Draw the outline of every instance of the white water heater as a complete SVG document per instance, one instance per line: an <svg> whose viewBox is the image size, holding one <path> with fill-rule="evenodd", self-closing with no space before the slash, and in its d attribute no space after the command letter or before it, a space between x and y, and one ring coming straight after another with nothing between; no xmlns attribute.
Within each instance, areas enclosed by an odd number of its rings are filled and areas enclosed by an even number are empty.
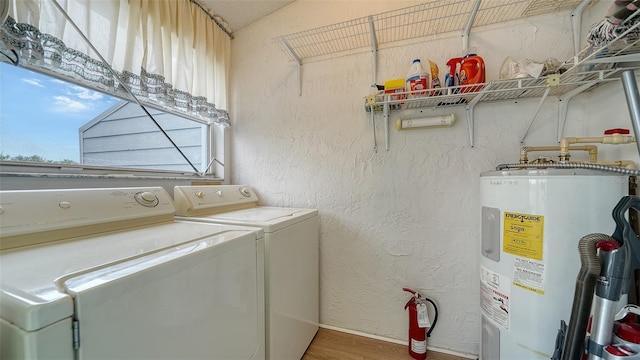
<svg viewBox="0 0 640 360"><path fill-rule="evenodd" d="M614 207L622 197L628 193L628 176L600 171L577 169L538 169L484 172L481 177L482 233L481 241L480 284L482 317L481 360L503 360L550 359L554 352L556 336L562 319L569 324L577 274L581 266L577 243L583 236L593 233L613 234L615 224L611 214Z"/></svg>

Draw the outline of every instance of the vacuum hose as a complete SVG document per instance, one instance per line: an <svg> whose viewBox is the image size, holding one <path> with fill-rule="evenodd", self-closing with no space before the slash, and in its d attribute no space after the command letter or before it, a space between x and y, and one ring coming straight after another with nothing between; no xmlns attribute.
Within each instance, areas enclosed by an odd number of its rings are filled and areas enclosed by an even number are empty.
<svg viewBox="0 0 640 360"><path fill-rule="evenodd" d="M570 321L562 352L561 360L570 360L581 359L584 352L585 344L585 339L594 293L598 278L600 274L601 266L597 253L596 244L603 240L612 240L611 236L603 234L588 234L580 239L578 247L582 266L577 276Z"/></svg>

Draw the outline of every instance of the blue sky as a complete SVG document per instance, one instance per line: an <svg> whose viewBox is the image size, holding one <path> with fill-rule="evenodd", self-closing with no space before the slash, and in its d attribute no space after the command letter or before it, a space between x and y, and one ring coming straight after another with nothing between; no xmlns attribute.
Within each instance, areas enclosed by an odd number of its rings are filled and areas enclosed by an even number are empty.
<svg viewBox="0 0 640 360"><path fill-rule="evenodd" d="M38 155L48 160L60 161L66 159L79 161L79 128L118 102L119 100L99 92L94 91L41 74L0 62L0 153L14 156L21 155L27 156Z"/></svg>

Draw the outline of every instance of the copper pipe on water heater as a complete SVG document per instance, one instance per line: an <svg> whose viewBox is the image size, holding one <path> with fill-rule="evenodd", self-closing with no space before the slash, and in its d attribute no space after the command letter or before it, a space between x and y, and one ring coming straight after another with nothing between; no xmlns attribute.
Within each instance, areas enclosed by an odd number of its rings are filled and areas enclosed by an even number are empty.
<svg viewBox="0 0 640 360"><path fill-rule="evenodd" d="M528 163L528 152L541 151L539 152L548 151L560 151L560 146L523 146L520 150L520 163L523 164ZM569 150L578 151L588 151L590 156L589 162L596 163L597 161L598 151L597 146L593 145L580 145L578 146L573 146L569 147Z"/></svg>
<svg viewBox="0 0 640 360"><path fill-rule="evenodd" d="M560 144L560 161L562 162L569 161L570 156L569 152L571 144L582 143L591 143L614 144L622 144L629 143L637 141L634 136L618 134L612 134L610 135L606 135L599 137L566 137L561 139Z"/></svg>

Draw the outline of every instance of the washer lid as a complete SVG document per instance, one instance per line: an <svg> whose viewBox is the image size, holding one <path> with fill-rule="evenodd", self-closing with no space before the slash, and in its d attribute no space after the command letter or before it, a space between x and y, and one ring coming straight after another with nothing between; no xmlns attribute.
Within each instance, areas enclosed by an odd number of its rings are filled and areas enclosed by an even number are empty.
<svg viewBox="0 0 640 360"><path fill-rule="evenodd" d="M252 208L211 215L201 218L220 223L238 225L259 226L263 228L266 233L271 233L318 215L317 209L307 209L293 208L275 207L260 206ZM196 218L190 218L195 220Z"/></svg>
<svg viewBox="0 0 640 360"><path fill-rule="evenodd" d="M98 236L76 238L65 241L51 242L43 245L19 248L0 252L0 313L1 317L26 331L33 331L73 315L73 302L71 296L65 293L63 281L73 274L87 273L146 256L184 247L186 243L202 242L206 240L204 246L214 246L249 234L254 241L257 237L255 230L239 230L223 225L201 224L172 222L149 227L137 228L126 231L106 233ZM97 286L101 281L95 281L88 286ZM82 284L75 285L82 288Z"/></svg>

